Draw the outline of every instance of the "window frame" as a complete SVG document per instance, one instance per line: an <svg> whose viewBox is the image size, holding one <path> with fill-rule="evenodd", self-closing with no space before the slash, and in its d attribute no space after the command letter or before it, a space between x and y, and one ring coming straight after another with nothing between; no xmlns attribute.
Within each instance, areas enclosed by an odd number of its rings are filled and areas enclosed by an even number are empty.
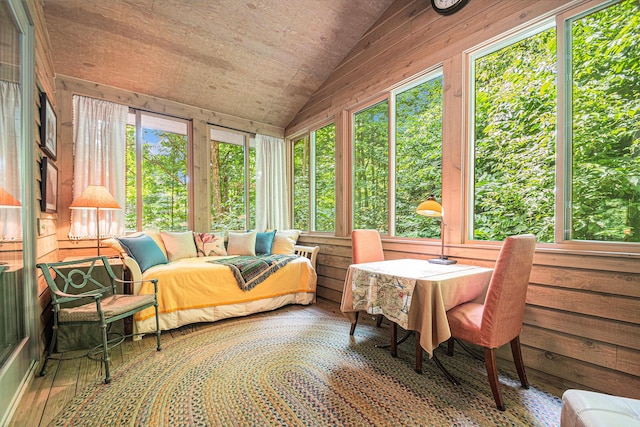
<svg viewBox="0 0 640 427"><path fill-rule="evenodd" d="M252 147L255 151L255 134L212 124L208 124L207 129L207 141L209 145L207 149L209 160L211 156L210 148L213 141L212 136L212 131L217 130L240 135L243 139L243 144L238 144L234 142L220 141L220 142L239 146L242 145L244 158L243 160L244 168L244 194L243 199L244 203L245 225L245 229L248 230L252 228L251 207L251 191L250 187L251 181L250 172L250 157ZM207 189L208 199L208 225L211 229L212 219L212 211L213 207L211 203L211 195L209 192L210 185ZM211 179L211 170L207 171L208 183Z"/></svg>
<svg viewBox="0 0 640 427"><path fill-rule="evenodd" d="M135 120L135 132L136 178L135 189L136 187L136 206L135 210L136 216L136 232L142 231L144 227L142 223L143 218L142 187L142 181L140 178L143 172L142 167L142 115L159 118L165 120L170 120L182 122L186 124L187 130L186 134L187 140L187 163L186 167L187 181L187 229L194 229L194 188L193 170L194 166L193 153L193 120L181 117L149 111L134 107L129 107L129 115L133 115ZM125 222L125 233L133 231L126 229L126 219Z"/></svg>
<svg viewBox="0 0 640 427"><path fill-rule="evenodd" d="M474 116L475 72L474 65L476 59L550 28L556 28L556 61L557 67L556 90L556 155L555 178L554 243L538 243L538 247L569 251L574 250L619 253L640 253L640 244L632 242L569 240L571 212L572 129L570 125L572 112L571 97L571 56L567 54L571 47L571 23L583 17L616 4L619 0L592 0L584 4L545 15L523 27L516 28L500 36L487 41L464 52L464 74L465 111L467 118L464 122L467 145L465 150L466 156L464 221L463 244L482 245L500 244L501 242L473 239L475 182L475 141L474 135L475 129Z"/></svg>
<svg viewBox="0 0 640 427"><path fill-rule="evenodd" d="M295 143L306 138L309 151L309 162L308 166L309 174L309 190L307 196L308 212L309 224L308 229L303 231L321 234L335 235L336 227L335 221L333 231L320 231L316 230L316 138L316 132L325 127L332 125L337 130L336 118L332 117L329 119L319 122L300 132L294 134L287 138L288 147L287 151L289 159L288 160L288 183L290 204L290 216L294 228L295 212L295 197L293 185L294 181L294 158L295 154L294 147ZM336 158L337 145L334 151L334 162ZM337 141L337 134L335 138Z"/></svg>
<svg viewBox="0 0 640 427"><path fill-rule="evenodd" d="M396 236L396 150L397 146L396 137L396 105L397 95L437 78L445 78L443 65L439 64L429 68L421 73L393 86L382 94L356 105L348 110L349 126L348 138L350 153L350 199L351 207L355 206L353 186L355 182L354 170L355 158L354 125L354 115L379 103L387 101L388 105L388 120L387 124L388 140L388 183L387 202L388 206L387 225L387 232L380 232L385 237L409 240L439 240L435 238ZM351 230L355 228L353 211L353 207L350 211L349 225ZM440 154L444 158L444 136L442 132ZM443 89L442 105L444 113L446 103ZM444 161L440 171L442 183L444 175Z"/></svg>

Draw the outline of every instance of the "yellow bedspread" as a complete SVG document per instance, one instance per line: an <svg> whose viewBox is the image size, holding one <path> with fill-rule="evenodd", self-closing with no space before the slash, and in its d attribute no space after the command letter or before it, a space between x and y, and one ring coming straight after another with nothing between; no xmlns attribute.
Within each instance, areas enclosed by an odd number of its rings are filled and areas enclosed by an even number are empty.
<svg viewBox="0 0 640 427"><path fill-rule="evenodd" d="M250 291L242 291L228 266L206 262L215 259L219 259L228 257L199 257L182 259L166 264L152 267L143 273L142 279L158 279L158 293L159 313L168 313L180 310L208 307L245 302L300 292L315 292L316 284L316 274L308 261L302 257L287 264ZM155 312L153 307L135 314L135 320L139 321L153 317ZM144 282L138 294L153 294L153 284Z"/></svg>

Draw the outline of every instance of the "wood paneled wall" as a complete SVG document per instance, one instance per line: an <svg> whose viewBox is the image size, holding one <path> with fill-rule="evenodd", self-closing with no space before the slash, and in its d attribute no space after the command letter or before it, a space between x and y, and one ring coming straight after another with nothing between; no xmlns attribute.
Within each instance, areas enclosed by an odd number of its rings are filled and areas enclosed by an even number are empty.
<svg viewBox="0 0 640 427"><path fill-rule="evenodd" d="M447 254L461 262L492 267L501 245L494 243L465 242L465 171L467 142L465 136L465 52L509 32L585 3L581 1L566 2L561 0L473 1L456 14L445 17L436 15L426 0L397 0L368 32L286 129L285 135L300 133L332 118L336 124L336 160L337 164L336 209L336 236L305 234L300 239L302 244L319 245L318 268L318 296L340 302L347 268L351 261L350 222L350 193L348 179L350 175L349 116L351 110L421 73L442 65L444 80L443 170L443 203L447 208ZM525 363L528 368L555 381L559 389L579 387L640 399L640 258L637 246L629 253L614 253L551 245L538 245L529 285L522 339ZM425 239L406 240L390 238L383 241L387 259L403 257L428 258L439 255L439 242ZM499 351L503 363L511 358L509 348Z"/></svg>

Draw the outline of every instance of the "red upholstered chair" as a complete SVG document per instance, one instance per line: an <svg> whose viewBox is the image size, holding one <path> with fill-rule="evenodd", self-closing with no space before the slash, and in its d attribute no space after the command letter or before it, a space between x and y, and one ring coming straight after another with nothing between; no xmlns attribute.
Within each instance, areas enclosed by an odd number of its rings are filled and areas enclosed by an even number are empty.
<svg viewBox="0 0 640 427"><path fill-rule="evenodd" d="M381 261L384 261L384 254L381 240L379 232L376 230L364 229L352 230L352 263L356 264ZM358 312L356 312L356 318L354 323L351 324L350 335L354 333L358 318ZM383 316L379 315L377 322L377 326L380 326Z"/></svg>
<svg viewBox="0 0 640 427"><path fill-rule="evenodd" d="M465 303L448 310L447 316L452 336L448 343L448 354L453 355L454 338L483 347L486 367L492 392L498 409L505 410L498 379L495 350L505 344L510 343L513 356L519 378L524 388L529 388L523 363L519 337L522 327L526 296L536 243L535 235L509 236L504 242L496 262L484 303Z"/></svg>

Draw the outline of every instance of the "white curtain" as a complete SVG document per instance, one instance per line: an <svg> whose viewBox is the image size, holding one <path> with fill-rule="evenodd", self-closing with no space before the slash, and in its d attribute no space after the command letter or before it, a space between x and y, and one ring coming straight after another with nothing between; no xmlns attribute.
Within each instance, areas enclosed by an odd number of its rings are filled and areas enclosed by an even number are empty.
<svg viewBox="0 0 640 427"><path fill-rule="evenodd" d="M20 101L21 93L19 84L0 80L0 187L6 191L16 201L22 204L21 195L20 146L21 134L21 112ZM22 240L21 211L20 207L0 207L0 240Z"/></svg>
<svg viewBox="0 0 640 427"><path fill-rule="evenodd" d="M128 107L106 101L74 95L73 99L74 133L74 150L73 195L74 200L90 185L102 185L107 188L121 207L125 208L125 172L126 128ZM69 239L96 238L96 210L72 209ZM124 234L124 210L100 210L100 238Z"/></svg>
<svg viewBox="0 0 640 427"><path fill-rule="evenodd" d="M289 208L289 201L286 178L286 151L284 139L261 135L256 135L256 229L262 231L266 229L290 229Z"/></svg>

